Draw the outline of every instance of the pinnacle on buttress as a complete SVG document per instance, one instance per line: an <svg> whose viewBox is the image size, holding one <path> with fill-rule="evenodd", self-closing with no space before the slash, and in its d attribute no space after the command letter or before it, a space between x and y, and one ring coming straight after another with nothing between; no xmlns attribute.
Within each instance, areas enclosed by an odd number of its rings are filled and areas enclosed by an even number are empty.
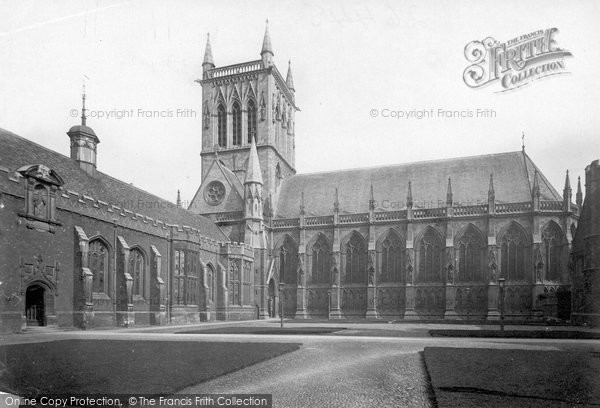
<svg viewBox="0 0 600 408"><path fill-rule="evenodd" d="M413 199L412 192L411 181L409 181L408 186L407 200L406 201L407 208L412 208L413 204Z"/></svg>
<svg viewBox="0 0 600 408"><path fill-rule="evenodd" d="M300 213L302 215L306 214L305 213L305 203L304 196L304 192L302 189L301 196Z"/></svg>
<svg viewBox="0 0 600 408"><path fill-rule="evenodd" d="M539 197L540 195L540 193L539 178L537 169L535 169L533 185L532 191L532 195L535 197Z"/></svg>
<svg viewBox="0 0 600 408"><path fill-rule="evenodd" d="M569 174L569 172L570 171L566 170L565 184L564 191L570 191L571 189Z"/></svg>
<svg viewBox="0 0 600 408"><path fill-rule="evenodd" d="M581 186L581 181L579 176L578 178L577 188L576 199L576 204L580 210L583 203L583 196Z"/></svg>
<svg viewBox="0 0 600 408"><path fill-rule="evenodd" d="M210 41L210 34L208 33L203 63L202 65L205 70L214 68L215 66L212 54L211 46Z"/></svg>
<svg viewBox="0 0 600 408"><path fill-rule="evenodd" d="M493 174L490 174L489 188L488 191L488 201L494 201L495 199L495 192L493 182Z"/></svg>
<svg viewBox="0 0 600 408"><path fill-rule="evenodd" d="M370 196L369 205L369 209L372 210L375 208L375 203L373 186L371 182L370 189Z"/></svg>
<svg viewBox="0 0 600 408"><path fill-rule="evenodd" d="M255 183L263 185L263 181L260 166L255 140L253 137L250 148L250 151L244 184Z"/></svg>
<svg viewBox="0 0 600 408"><path fill-rule="evenodd" d="M451 182L451 178L449 176L448 180L447 191L447 198L446 203L448 207L451 207L453 202L453 198Z"/></svg>
<svg viewBox="0 0 600 408"><path fill-rule="evenodd" d="M291 66L291 61L288 61L288 69L286 79L286 84L289 90L290 89L291 91L295 91L292 73Z"/></svg>
<svg viewBox="0 0 600 408"><path fill-rule="evenodd" d="M336 187L335 191L334 208L334 212L338 212L339 210L339 201L338 192L338 188Z"/></svg>

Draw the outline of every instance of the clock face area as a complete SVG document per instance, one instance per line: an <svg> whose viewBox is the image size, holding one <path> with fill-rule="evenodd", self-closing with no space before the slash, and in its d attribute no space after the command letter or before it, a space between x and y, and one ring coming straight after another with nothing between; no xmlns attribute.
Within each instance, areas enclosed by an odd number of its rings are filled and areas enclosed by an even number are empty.
<svg viewBox="0 0 600 408"><path fill-rule="evenodd" d="M216 206L223 202L225 195L226 191L225 187L223 183L219 181L211 181L207 186L204 191L204 198L206 202L210 205Z"/></svg>

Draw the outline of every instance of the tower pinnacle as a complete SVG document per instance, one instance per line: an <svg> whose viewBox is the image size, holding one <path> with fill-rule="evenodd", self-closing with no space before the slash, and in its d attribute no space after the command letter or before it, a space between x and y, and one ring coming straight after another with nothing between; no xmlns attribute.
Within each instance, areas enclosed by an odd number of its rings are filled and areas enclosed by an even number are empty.
<svg viewBox="0 0 600 408"><path fill-rule="evenodd" d="M289 89L294 92L295 91L294 84L291 67L291 61L288 61L288 69L286 79L286 84L288 88Z"/></svg>
<svg viewBox="0 0 600 408"><path fill-rule="evenodd" d="M261 53L260 53L264 66L267 67L272 65L272 59L274 55L271 43L268 24L268 18L266 21L266 27L262 46Z"/></svg>
<svg viewBox="0 0 600 408"><path fill-rule="evenodd" d="M204 57L202 65L203 67L203 71L206 71L215 67L214 61L213 59L210 41L210 33L207 33L207 39Z"/></svg>

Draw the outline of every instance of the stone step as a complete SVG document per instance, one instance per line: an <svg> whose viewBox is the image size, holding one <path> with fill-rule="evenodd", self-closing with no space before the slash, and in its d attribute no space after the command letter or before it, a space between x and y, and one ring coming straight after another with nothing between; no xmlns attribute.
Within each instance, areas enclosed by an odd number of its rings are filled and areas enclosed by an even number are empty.
<svg viewBox="0 0 600 408"><path fill-rule="evenodd" d="M56 325L50 325L48 326L28 326L21 332L26 333L42 333L55 332L60 331L59 327Z"/></svg>

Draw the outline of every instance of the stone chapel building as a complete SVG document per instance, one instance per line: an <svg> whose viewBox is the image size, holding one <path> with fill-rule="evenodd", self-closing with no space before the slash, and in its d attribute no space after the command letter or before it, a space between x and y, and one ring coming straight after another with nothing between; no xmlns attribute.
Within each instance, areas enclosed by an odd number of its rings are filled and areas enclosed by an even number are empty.
<svg viewBox="0 0 600 408"><path fill-rule="evenodd" d="M85 98L81 124L68 130L70 158L7 131L0 130L0 330L10 332L38 326L85 328L195 322L206 320L250 319L278 316L280 302L287 318L498 319L498 278L506 278L506 315L515 320L538 320L552 316L569 320L571 308L570 246L577 227L583 196L579 182L574 204L568 173L561 196L524 151L313 174L295 174L295 116L298 111L291 67L284 78L274 63L274 53L267 27L259 59L224 67L216 67L207 41L202 78L202 125L201 182L188 210L98 171L100 139L86 123Z"/></svg>

